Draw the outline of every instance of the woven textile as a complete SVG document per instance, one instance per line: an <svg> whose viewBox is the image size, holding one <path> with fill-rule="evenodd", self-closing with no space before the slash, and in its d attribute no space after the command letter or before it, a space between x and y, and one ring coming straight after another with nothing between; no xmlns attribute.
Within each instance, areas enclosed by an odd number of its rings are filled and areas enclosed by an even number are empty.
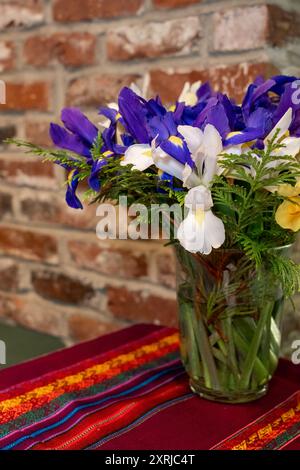
<svg viewBox="0 0 300 470"><path fill-rule="evenodd" d="M300 398L298 369L284 361L279 368L279 377L275 378L269 396L248 405L224 405L203 400L191 393L179 356L179 336L175 329L141 325L16 366L0 371L0 449L58 450L89 449L261 449L300 448ZM280 374L283 367L283 380Z"/></svg>

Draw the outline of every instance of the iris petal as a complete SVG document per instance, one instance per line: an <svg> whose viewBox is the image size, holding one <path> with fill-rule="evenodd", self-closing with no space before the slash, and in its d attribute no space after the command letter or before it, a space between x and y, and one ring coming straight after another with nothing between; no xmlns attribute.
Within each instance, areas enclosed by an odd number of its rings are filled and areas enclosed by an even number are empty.
<svg viewBox="0 0 300 470"><path fill-rule="evenodd" d="M98 134L98 130L80 110L76 108L64 108L61 113L61 119L64 124L66 128L74 134L77 135L84 141L91 146L96 138Z"/></svg>
<svg viewBox="0 0 300 470"><path fill-rule="evenodd" d="M229 121L223 105L220 103L218 103L210 109L209 110L207 114L206 123L206 124L210 124L216 128L221 136L225 139L226 136L230 131Z"/></svg>
<svg viewBox="0 0 300 470"><path fill-rule="evenodd" d="M51 123L49 133L52 140L55 145L60 148L71 151L78 154L78 155L82 155L86 157L90 157L90 148L84 144L78 136L72 134L62 127L54 123Z"/></svg>
<svg viewBox="0 0 300 470"><path fill-rule="evenodd" d="M160 147L168 154L174 158L178 161L183 164L187 163L192 167L190 168L194 168L195 165L191 157L187 144L181 139L175 136L172 136L179 140L174 140L171 135L168 139L167 139L162 142L161 141Z"/></svg>
<svg viewBox="0 0 300 470"><path fill-rule="evenodd" d="M83 209L82 203L81 202L79 198L77 197L76 192L78 185L78 178L75 176L79 175L77 170L73 170L69 173L68 178L66 196L66 201L68 205L72 208L77 209Z"/></svg>
<svg viewBox="0 0 300 470"><path fill-rule="evenodd" d="M139 143L149 143L149 137L145 126L146 124L146 118L147 110L143 101L140 97L133 92L130 88L124 87L120 92L118 101L119 107L120 112L124 120L125 125L129 132L135 139Z"/></svg>
<svg viewBox="0 0 300 470"><path fill-rule="evenodd" d="M104 158L103 160L99 160L94 162L93 163L89 179L88 178L88 183L90 187L90 188L97 192L100 191L101 187L101 183L99 177L99 173L103 167L107 164L107 162Z"/></svg>

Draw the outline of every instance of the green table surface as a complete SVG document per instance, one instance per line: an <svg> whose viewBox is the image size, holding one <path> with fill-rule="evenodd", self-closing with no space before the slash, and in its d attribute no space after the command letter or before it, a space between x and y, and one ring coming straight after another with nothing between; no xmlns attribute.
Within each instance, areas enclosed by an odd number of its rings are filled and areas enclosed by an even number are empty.
<svg viewBox="0 0 300 470"><path fill-rule="evenodd" d="M0 323L0 340L4 341L6 350L6 365L0 364L0 369L16 364L41 355L49 353L55 350L63 348L64 344L60 339L53 336L41 333L17 326L12 326Z"/></svg>

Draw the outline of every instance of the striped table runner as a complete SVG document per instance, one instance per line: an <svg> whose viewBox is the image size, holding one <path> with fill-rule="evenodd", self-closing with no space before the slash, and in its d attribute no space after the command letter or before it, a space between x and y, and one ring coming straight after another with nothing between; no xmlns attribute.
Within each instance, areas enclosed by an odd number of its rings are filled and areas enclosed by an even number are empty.
<svg viewBox="0 0 300 470"><path fill-rule="evenodd" d="M264 408L255 404L231 406L213 403L200 399L191 393L179 356L179 338L176 329L148 326L138 326L4 370L0 372L0 449L27 450L130 449L152 448L185 449L279 449L298 439L300 432L300 394L297 390L284 400L276 403L273 398L260 400ZM208 432L215 423L215 432ZM235 411L238 419L234 424Z"/></svg>

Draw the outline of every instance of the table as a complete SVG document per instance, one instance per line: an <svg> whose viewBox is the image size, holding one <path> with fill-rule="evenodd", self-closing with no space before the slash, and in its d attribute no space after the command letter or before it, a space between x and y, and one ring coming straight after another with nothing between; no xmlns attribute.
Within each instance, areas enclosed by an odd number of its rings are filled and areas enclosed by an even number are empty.
<svg viewBox="0 0 300 470"><path fill-rule="evenodd" d="M6 364L0 366L0 371L5 368L36 357L45 354L52 352L64 347L62 340L57 337L36 331L17 325L11 325L5 324L0 321L0 337L1 341L4 341L7 346L6 355Z"/></svg>
<svg viewBox="0 0 300 470"><path fill-rule="evenodd" d="M88 342L64 349L0 371L0 449L60 450L83 449L122 450L146 450L271 449L300 449L300 390L299 367L283 359L271 384L269 394L256 402L240 405L232 405L209 402L191 393L186 375L180 362L178 347L179 341L177 330L153 325L137 325Z"/></svg>

